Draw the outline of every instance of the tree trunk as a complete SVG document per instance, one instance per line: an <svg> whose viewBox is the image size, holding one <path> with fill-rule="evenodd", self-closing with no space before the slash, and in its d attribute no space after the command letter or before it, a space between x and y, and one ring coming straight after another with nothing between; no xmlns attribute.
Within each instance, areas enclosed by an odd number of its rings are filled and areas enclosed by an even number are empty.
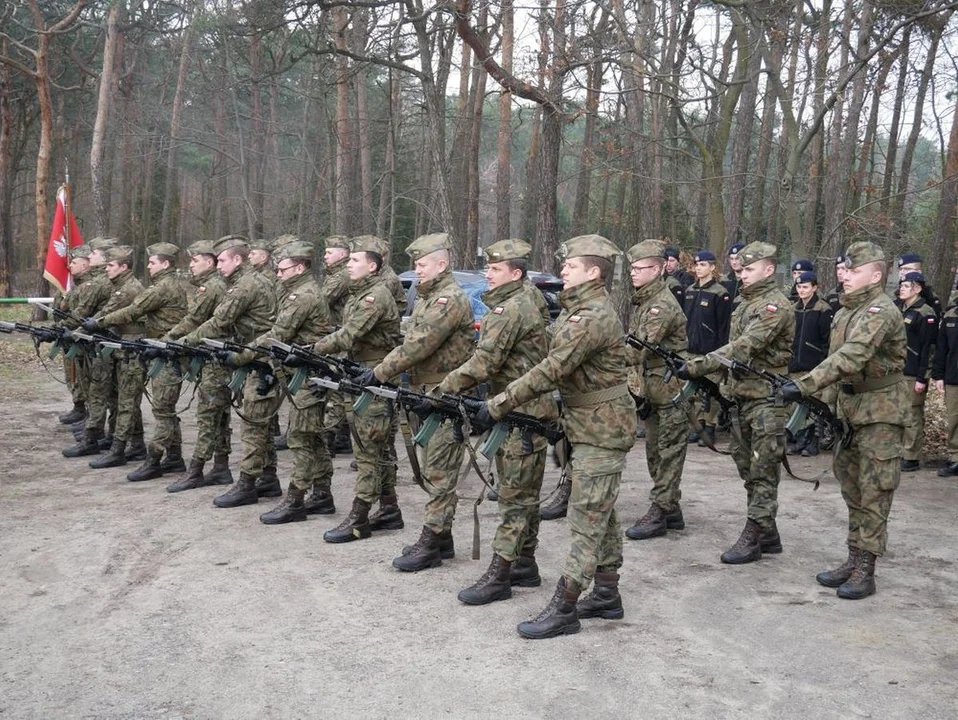
<svg viewBox="0 0 958 720"><path fill-rule="evenodd" d="M903 105L906 94L906 83L909 72L909 51L912 29L910 25L904 32L900 48L899 74L892 114L888 134L880 209L885 222L889 221L893 187L896 168L899 135Z"/></svg>
<svg viewBox="0 0 958 720"><path fill-rule="evenodd" d="M744 218L746 189L748 185L748 168L754 132L754 118L757 101L759 76L762 62L760 53L751 49L753 44L750 32L746 31L747 45L738 51L749 53L745 82L739 102L736 118L735 136L732 147L731 174L728 183L729 205L727 211L725 234L721 237L711 237L710 247L721 254L728 243L728 238L739 238L744 228ZM761 183L760 175L755 181ZM754 192L749 194L754 197Z"/></svg>
<svg viewBox="0 0 958 720"><path fill-rule="evenodd" d="M586 92L586 112L584 132L581 148L572 221L572 235L576 236L584 233L590 225L590 202L592 174L595 158L596 128L603 72L603 63L595 62L590 65L588 73L588 86Z"/></svg>
<svg viewBox="0 0 958 720"><path fill-rule="evenodd" d="M512 110L512 93L503 88L499 98L499 126L497 142L496 205L496 240L511 237L511 207L512 199L511 192ZM513 73L514 21L513 0L501 0L502 43L501 48L503 70L509 74Z"/></svg>
<svg viewBox="0 0 958 720"><path fill-rule="evenodd" d="M175 242L174 230L177 224L179 205L177 175L177 160L181 115L192 47L193 25L191 21L183 36L177 81L171 112L171 119L163 209L161 221L160 238L162 242Z"/></svg>
<svg viewBox="0 0 958 720"><path fill-rule="evenodd" d="M91 142L90 163L95 226L97 235L107 236L109 229L109 213L107 207L106 181L104 177L102 164L104 157L104 138L106 134L112 104L113 78L115 67L115 52L118 42L117 23L122 3L114 3L107 16L102 68L99 84L97 110Z"/></svg>
<svg viewBox="0 0 958 720"><path fill-rule="evenodd" d="M468 187L467 222L462 262L463 268L472 269L477 267L479 240L479 227L480 171L479 160L481 145L482 123L487 75L477 64L473 84L469 143L467 156L469 160L468 175ZM484 5L480 13L480 23L484 28L488 20L487 6Z"/></svg>
<svg viewBox="0 0 958 720"><path fill-rule="evenodd" d="M948 145L941 194L936 222L933 254L926 266L930 272L933 287L938 288L944 300L946 292L955 286L955 278L954 261L956 249L956 239L958 235L956 225L956 210L958 210L958 104L956 102Z"/></svg>
<svg viewBox="0 0 958 720"><path fill-rule="evenodd" d="M373 232L375 217L373 213L373 178L367 78L366 66L362 66L356 76L355 84L356 92L357 129L359 149L359 161L358 165L360 185L360 227L364 235ZM367 33L368 11L363 10L358 12L353 27L353 38L357 53L361 53L365 48Z"/></svg>
<svg viewBox="0 0 958 720"><path fill-rule="evenodd" d="M0 64L0 297L12 297L14 262L11 209L15 176L12 170L12 155L13 151L12 134L14 119L10 98L12 70L5 64ZM5 57L8 52L8 41L4 38L0 43L0 51Z"/></svg>

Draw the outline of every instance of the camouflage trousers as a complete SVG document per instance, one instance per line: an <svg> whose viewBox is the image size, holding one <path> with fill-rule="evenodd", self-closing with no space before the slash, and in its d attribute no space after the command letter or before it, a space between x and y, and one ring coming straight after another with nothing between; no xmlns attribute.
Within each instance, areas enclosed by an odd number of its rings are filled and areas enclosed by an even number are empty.
<svg viewBox="0 0 958 720"><path fill-rule="evenodd" d="M568 508L568 520L572 533L572 540L563 575L578 584L583 590L589 586L598 567L608 572L618 571L622 564L622 534L615 507L627 452L576 443L572 449L572 485Z"/></svg>
<svg viewBox="0 0 958 720"><path fill-rule="evenodd" d="M64 355L63 361L65 377L70 388L72 399L74 404L85 403L87 399L89 386L89 374L86 359L81 357L67 359Z"/></svg>
<svg viewBox="0 0 958 720"><path fill-rule="evenodd" d="M228 386L231 376L229 369L217 364L209 363L202 368L197 391L197 407L196 412L197 436L192 458L206 462L216 455L229 455L231 451L231 428L230 424L231 406L231 392Z"/></svg>
<svg viewBox="0 0 958 720"><path fill-rule="evenodd" d="M646 449L648 470L653 482L653 486L649 496L651 502L657 505L667 512L674 510L678 505L681 498L680 484L688 447L687 439L689 423L688 414L685 408L669 404L661 407L653 407L646 421L647 438Z"/></svg>
<svg viewBox="0 0 958 720"><path fill-rule="evenodd" d="M769 400L739 400L737 419L733 416L733 435L730 450L747 493L747 517L766 529L772 526L776 517L778 508L777 495L785 443L784 425L787 419L786 409L774 406Z"/></svg>
<svg viewBox="0 0 958 720"><path fill-rule="evenodd" d="M374 397L361 414L353 414L353 425L358 442L354 441L354 454L357 464L357 476L355 484L355 497L373 504L383 494L395 494L395 461L390 458L389 448L394 442L394 429L391 404L379 397L374 396ZM395 449L392 448L392 458L395 458Z"/></svg>
<svg viewBox="0 0 958 720"><path fill-rule="evenodd" d="M855 428L850 446L837 451L833 463L833 471L840 483L842 494L848 509L848 545L881 556L885 553L887 541L887 525L894 493L900 482L900 453L903 431L902 427L881 423L877 423Z"/></svg>
<svg viewBox="0 0 958 720"><path fill-rule="evenodd" d="M465 451L464 444L455 440L452 423L443 422L430 439L423 452L422 471L423 480L431 495L425 504L424 524L437 534L446 530L451 530L458 500L456 489Z"/></svg>
<svg viewBox="0 0 958 720"><path fill-rule="evenodd" d="M176 411L176 407L182 384L182 377L174 372L167 363L159 374L151 382L151 402L155 425L153 435L149 445L150 451L154 453L162 453L173 447L182 447L182 437L179 418Z"/></svg>
<svg viewBox="0 0 958 720"><path fill-rule="evenodd" d="M345 421L345 409L343 395L338 392L329 392L327 395L326 406L324 416L324 430L335 432Z"/></svg>
<svg viewBox="0 0 958 720"><path fill-rule="evenodd" d="M901 443L901 459L908 460L919 460L924 437L925 411L925 402L927 398L927 387L924 393L914 393L915 378L906 376L906 381L909 391L910 404L906 409L906 417L903 437Z"/></svg>
<svg viewBox="0 0 958 720"><path fill-rule="evenodd" d="M950 463L958 462L958 385L945 385L945 400L947 423L947 438L948 458Z"/></svg>
<svg viewBox="0 0 958 720"><path fill-rule="evenodd" d="M249 373L244 384L240 434L243 445L243 456L239 465L240 471L255 478L261 477L265 467L276 468L277 460L271 423L271 418L277 411L283 399L280 390L274 382L265 394L260 394L259 389L261 378L256 371Z"/></svg>
<svg viewBox="0 0 958 720"><path fill-rule="evenodd" d="M112 423L116 423L117 403L117 385L115 379L115 361L111 358L104 358L98 355L86 357L83 363L86 367L89 380L87 396L87 407L88 415L85 427L86 431L100 433L105 432L108 414L112 414Z"/></svg>
<svg viewBox="0 0 958 720"><path fill-rule="evenodd" d="M115 439L121 441L127 441L136 436L143 436L143 426L141 406L146 373L136 354L132 352L122 351L117 351L120 355L114 362L117 391L117 420L114 435Z"/></svg>
<svg viewBox="0 0 958 720"><path fill-rule="evenodd" d="M700 395L696 395L693 400L693 409L695 419L702 425L716 426L720 410L720 404L714 399L707 403ZM712 373L704 376L719 385L722 380L722 373Z"/></svg>
<svg viewBox="0 0 958 720"><path fill-rule="evenodd" d="M289 486L306 491L316 486L324 490L330 490L333 468L325 438L322 432L324 420L325 398L315 395L310 389L302 388L293 396L288 425L288 444L293 456L293 467Z"/></svg>
<svg viewBox="0 0 958 720"><path fill-rule="evenodd" d="M513 430L495 458L499 477L498 498L500 521L492 545L494 552L510 562L514 562L520 555L532 556L536 550L540 519L539 512L539 496L543 479L548 445L541 436L534 439L533 452L527 454L523 452L522 433Z"/></svg>

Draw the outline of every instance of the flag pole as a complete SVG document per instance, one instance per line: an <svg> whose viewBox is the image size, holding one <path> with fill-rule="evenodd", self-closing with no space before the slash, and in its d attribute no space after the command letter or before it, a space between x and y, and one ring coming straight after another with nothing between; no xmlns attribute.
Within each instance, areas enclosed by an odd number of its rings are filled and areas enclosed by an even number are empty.
<svg viewBox="0 0 958 720"><path fill-rule="evenodd" d="M64 184L65 194L65 200L64 205L66 222L65 227L66 245L68 254L72 248L71 225L70 218L72 218L72 208L68 161L65 167L65 180Z"/></svg>

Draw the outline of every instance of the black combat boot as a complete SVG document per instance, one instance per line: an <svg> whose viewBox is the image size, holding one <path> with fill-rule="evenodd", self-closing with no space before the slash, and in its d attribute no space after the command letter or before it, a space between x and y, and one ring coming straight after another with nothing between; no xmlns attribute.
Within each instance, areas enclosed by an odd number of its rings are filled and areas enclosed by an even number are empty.
<svg viewBox="0 0 958 720"><path fill-rule="evenodd" d="M458 594L458 599L463 603L469 605L483 605L496 601L511 598L510 568L512 563L498 554L494 554L489 566L475 584L468 588L461 590Z"/></svg>
<svg viewBox="0 0 958 720"><path fill-rule="evenodd" d="M336 527L324 533L323 540L329 543L344 543L371 537L371 531L368 520L371 504L357 497L353 501L352 509L347 517Z"/></svg>
<svg viewBox="0 0 958 720"><path fill-rule="evenodd" d="M581 591L577 584L563 576L559 580L553 597L544 609L534 620L521 623L517 626L518 633L527 639L544 639L558 636L564 634L575 634L581 630L576 603Z"/></svg>
<svg viewBox="0 0 958 720"><path fill-rule="evenodd" d="M707 447L714 446L715 442L715 425L705 425L702 429L700 436L697 442L698 446L703 447Z"/></svg>
<svg viewBox="0 0 958 720"><path fill-rule="evenodd" d="M676 503L674 509L666 513L666 525L668 530L681 530L685 528L684 518L681 507L678 502Z"/></svg>
<svg viewBox="0 0 958 720"><path fill-rule="evenodd" d="M524 550L510 568L510 582L512 586L527 587L537 587L541 585L541 579L538 566L534 555L534 551L528 551ZM444 555L442 559L447 559Z"/></svg>
<svg viewBox="0 0 958 720"><path fill-rule="evenodd" d="M423 526L420 538L410 547L410 551L394 559L392 563L395 568L404 572L416 572L426 569L442 566L442 560L440 552L438 534L434 533L428 526Z"/></svg>
<svg viewBox="0 0 958 720"><path fill-rule="evenodd" d="M190 463L188 473L182 478L174 482L167 486L166 491L170 493L175 493L207 486L212 484L204 474L203 471L205 464L204 460L193 458Z"/></svg>
<svg viewBox="0 0 958 720"><path fill-rule="evenodd" d="M804 457L814 457L818 455L820 451L819 446L819 437L815 426L808 428L807 443L801 451L801 455Z"/></svg>
<svg viewBox="0 0 958 720"><path fill-rule="evenodd" d="M162 455L161 451L150 450L145 461L135 470L127 475L127 480L131 482L136 482L149 480L161 477L163 473L161 466Z"/></svg>
<svg viewBox="0 0 958 720"><path fill-rule="evenodd" d="M125 454L126 446L126 441L114 438L109 450L106 454L102 455L96 459L89 462L89 466L94 469L101 469L122 466L127 464L127 459Z"/></svg>
<svg viewBox="0 0 958 720"><path fill-rule="evenodd" d="M256 481L256 491L259 497L269 498L272 497L281 497L283 493L282 487L278 478L275 466L269 466L264 468L263 473Z"/></svg>
<svg viewBox="0 0 958 720"><path fill-rule="evenodd" d="M256 479L245 473L241 472L239 480L233 486L230 490L214 498L214 505L223 508L231 508L251 504L256 504L258 501L258 495L255 487Z"/></svg>
<svg viewBox="0 0 958 720"><path fill-rule="evenodd" d="M260 516L261 522L265 524L281 524L298 521L304 521L308 518L304 500L306 492L291 485L284 498L276 507Z"/></svg>
<svg viewBox="0 0 958 720"><path fill-rule="evenodd" d="M86 419L87 413L84 401L74 403L73 409L58 416L58 419L61 424L70 425L79 421Z"/></svg>
<svg viewBox="0 0 958 720"><path fill-rule="evenodd" d="M86 427L86 420L84 419L71 424L69 430L75 434L84 432Z"/></svg>
<svg viewBox="0 0 958 720"><path fill-rule="evenodd" d="M179 473L186 472L187 468L182 453L182 449L181 445L175 445L168 448L164 457L161 461L160 467L164 473Z"/></svg>
<svg viewBox="0 0 958 720"><path fill-rule="evenodd" d="M571 476L567 476L562 482L549 503L547 505L540 508L540 518L543 520L552 520L567 516L568 502L571 495Z"/></svg>
<svg viewBox="0 0 958 720"><path fill-rule="evenodd" d="M205 475L209 485L228 485L233 483L233 477L229 465L229 455L214 455L214 462L212 470Z"/></svg>
<svg viewBox="0 0 958 720"><path fill-rule="evenodd" d="M344 424L340 427L335 439L332 449L335 454L353 454L349 426Z"/></svg>
<svg viewBox="0 0 958 720"><path fill-rule="evenodd" d="M653 502L645 515L638 519L634 525L626 530L626 536L632 539L640 540L652 538L665 535L667 531L666 512L661 507Z"/></svg>
<svg viewBox="0 0 958 720"><path fill-rule="evenodd" d="M147 459L147 449L144 440L144 436L142 433L137 435L131 436L126 451L126 459L130 461L141 461Z"/></svg>
<svg viewBox="0 0 958 720"><path fill-rule="evenodd" d="M390 494L381 494L379 502L379 508L369 516L369 520L370 526L372 531L392 530L404 529L404 522L401 511L398 505L398 499L395 493Z"/></svg>
<svg viewBox="0 0 958 720"><path fill-rule="evenodd" d="M918 460L914 460L900 459L900 472L912 472L920 470L920 463Z"/></svg>
<svg viewBox="0 0 958 720"><path fill-rule="evenodd" d="M837 596L844 599L862 599L876 593L876 588L874 576L876 555L864 550L859 549L856 560L855 566L850 576L837 590Z"/></svg>
<svg viewBox="0 0 958 720"><path fill-rule="evenodd" d="M597 569L594 580L594 586L591 593L577 603L577 612L580 619L587 618L620 619L625 615L618 589L619 574L614 571Z"/></svg>
<svg viewBox="0 0 958 720"><path fill-rule="evenodd" d="M782 553L783 549L780 537L777 529L777 525L773 519L771 528L763 529L760 539L760 543L762 554L778 554Z"/></svg>
<svg viewBox="0 0 958 720"><path fill-rule="evenodd" d="M62 451L63 456L68 458L95 455L99 454L99 438L100 432L92 430L86 433L80 441L73 447L67 448Z"/></svg>
<svg viewBox="0 0 958 720"><path fill-rule="evenodd" d="M101 452L109 450L112 446L114 437L111 433L99 439L98 444Z"/></svg>
<svg viewBox="0 0 958 720"><path fill-rule="evenodd" d="M700 434L698 431L692 430L689 434L687 438L687 444L697 444L700 439Z"/></svg>
<svg viewBox="0 0 958 720"><path fill-rule="evenodd" d="M938 477L951 477L958 476L958 462L951 462L945 466L941 468L937 472Z"/></svg>
<svg viewBox="0 0 958 720"><path fill-rule="evenodd" d="M315 514L328 515L336 512L333 496L330 490L321 488L317 485L314 485L304 500L304 504L307 515Z"/></svg>
<svg viewBox="0 0 958 720"><path fill-rule="evenodd" d="M848 557L843 564L836 568L824 571L816 575L816 581L821 585L832 588L838 588L850 578L858 561L859 548L848 546Z"/></svg>
<svg viewBox="0 0 958 720"><path fill-rule="evenodd" d="M455 555L454 539L451 530L444 530L438 536L440 556L443 560L453 559ZM401 555L408 555L415 549L416 544L404 546L401 551Z"/></svg>
<svg viewBox="0 0 958 720"><path fill-rule="evenodd" d="M748 519L740 536L734 545L727 551L721 555L721 562L728 564L743 564L760 560L762 556L762 551L760 540L762 529L755 520Z"/></svg>

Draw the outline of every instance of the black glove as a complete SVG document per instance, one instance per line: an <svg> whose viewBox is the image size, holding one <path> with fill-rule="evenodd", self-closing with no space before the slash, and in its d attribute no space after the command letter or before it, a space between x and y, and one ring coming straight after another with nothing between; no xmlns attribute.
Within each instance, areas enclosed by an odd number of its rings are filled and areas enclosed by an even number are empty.
<svg viewBox="0 0 958 720"><path fill-rule="evenodd" d="M421 421L425 421L434 411L434 407L432 403L424 399L408 406L409 411L416 415Z"/></svg>
<svg viewBox="0 0 958 720"><path fill-rule="evenodd" d="M473 427L480 431L484 431L493 427L497 421L493 419L489 411L487 401L482 401L476 413L471 419L471 423Z"/></svg>
<svg viewBox="0 0 958 720"><path fill-rule="evenodd" d="M141 357L147 360L154 360L161 357L165 352L160 348L151 347L145 349L141 351Z"/></svg>
<svg viewBox="0 0 958 720"><path fill-rule="evenodd" d="M689 366L687 362L683 362L675 369L675 375L679 378L683 380L691 380L692 377Z"/></svg>
<svg viewBox="0 0 958 720"><path fill-rule="evenodd" d="M37 332L35 336L39 342L54 342L57 338L57 334L52 330L46 329L42 329Z"/></svg>
<svg viewBox="0 0 958 720"><path fill-rule="evenodd" d="M215 351L215 355L219 362L225 366L232 369L236 369L240 364L238 361L238 353L228 350L223 349Z"/></svg>
<svg viewBox="0 0 958 720"><path fill-rule="evenodd" d="M99 322L95 318L89 317L85 319L81 324L84 330L89 333L93 333L97 331L100 327Z"/></svg>
<svg viewBox="0 0 958 720"><path fill-rule="evenodd" d="M375 375L373 369L368 369L363 372L352 379L352 383L360 387L364 388L370 385L379 385L380 382Z"/></svg>
<svg viewBox="0 0 958 720"><path fill-rule="evenodd" d="M288 354L282 361L282 364L287 367L294 368L303 367L306 363L305 359L301 356L292 354Z"/></svg>
<svg viewBox="0 0 958 720"><path fill-rule="evenodd" d="M792 402L800 400L803 398L803 393L797 384L793 381L789 380L782 385L779 389L779 393L786 402Z"/></svg>

